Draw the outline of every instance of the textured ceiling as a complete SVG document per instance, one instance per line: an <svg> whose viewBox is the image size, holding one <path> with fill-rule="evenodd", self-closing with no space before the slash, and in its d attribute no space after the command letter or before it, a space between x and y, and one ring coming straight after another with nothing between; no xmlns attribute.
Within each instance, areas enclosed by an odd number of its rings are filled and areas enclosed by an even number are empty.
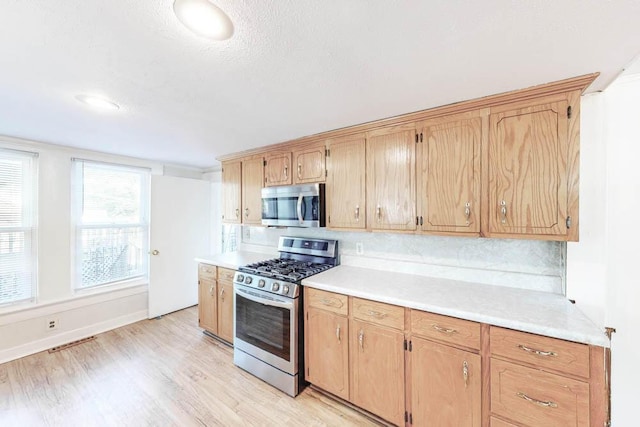
<svg viewBox="0 0 640 427"><path fill-rule="evenodd" d="M172 0L3 0L0 5L0 134L180 164L207 167L216 166L216 156L390 116L589 73L602 72L589 91L601 90L640 52L637 24L640 20L640 2L636 0L488 0L478 1L264 0L215 0L235 24L234 37L225 42L211 42L191 34L177 21L172 11ZM102 115L86 109L73 98L77 93L102 93L122 105L120 111Z"/></svg>

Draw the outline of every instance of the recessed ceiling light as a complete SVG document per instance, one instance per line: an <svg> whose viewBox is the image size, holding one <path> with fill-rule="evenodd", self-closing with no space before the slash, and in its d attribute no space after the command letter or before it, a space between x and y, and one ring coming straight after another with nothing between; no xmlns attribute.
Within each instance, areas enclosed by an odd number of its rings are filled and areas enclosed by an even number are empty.
<svg viewBox="0 0 640 427"><path fill-rule="evenodd" d="M121 107L119 105L109 100L99 96L91 95L78 95L74 98L79 101L93 108L101 110L117 110Z"/></svg>
<svg viewBox="0 0 640 427"><path fill-rule="evenodd" d="M173 7L175 13L180 22L196 34L200 36L215 40L225 40L232 36L234 29L233 25L229 17L219 8L208 0L175 0Z"/></svg>

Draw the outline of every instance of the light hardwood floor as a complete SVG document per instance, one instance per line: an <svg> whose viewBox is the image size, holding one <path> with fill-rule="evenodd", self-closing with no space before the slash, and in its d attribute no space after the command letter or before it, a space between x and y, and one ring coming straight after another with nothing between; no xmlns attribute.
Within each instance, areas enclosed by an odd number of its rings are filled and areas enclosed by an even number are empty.
<svg viewBox="0 0 640 427"><path fill-rule="evenodd" d="M166 316L158 320L146 320L98 335L98 339L51 354L44 352L0 365L0 426L218 426L363 426L375 424L363 415L308 388L295 399L284 394L233 365L232 349L204 335L197 326L197 308L193 307Z"/></svg>

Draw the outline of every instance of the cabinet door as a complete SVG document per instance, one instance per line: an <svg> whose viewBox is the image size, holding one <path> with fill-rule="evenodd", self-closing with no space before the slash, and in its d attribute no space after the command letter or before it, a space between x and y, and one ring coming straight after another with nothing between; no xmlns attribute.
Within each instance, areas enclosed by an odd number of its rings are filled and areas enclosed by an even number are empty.
<svg viewBox="0 0 640 427"><path fill-rule="evenodd" d="M347 318L328 311L308 307L306 321L307 346L306 351L307 356L307 373L306 380L323 389L346 400L349 400L349 389L348 322Z"/></svg>
<svg viewBox="0 0 640 427"><path fill-rule="evenodd" d="M430 120L422 124L420 151L421 175L420 193L418 198L421 229L425 231L458 232L479 234L480 230L479 212L480 188L480 152L482 132L482 119L478 113L474 113Z"/></svg>
<svg viewBox="0 0 640 427"><path fill-rule="evenodd" d="M567 101L545 103L541 101L538 105L512 109L508 107L492 108L490 118L489 163L489 233L504 234L566 236L568 131L567 114Z"/></svg>
<svg viewBox="0 0 640 427"><path fill-rule="evenodd" d="M366 164L367 178L367 218L368 226L373 230L416 230L415 151L415 127L413 124L367 132L367 160Z"/></svg>
<svg viewBox="0 0 640 427"><path fill-rule="evenodd" d="M410 353L412 374L411 379L411 409L414 425L425 425L463 427L481 427L481 359L479 355L419 338L412 338L412 349Z"/></svg>
<svg viewBox="0 0 640 427"><path fill-rule="evenodd" d="M296 184L322 182L325 182L325 144L323 142L307 148L293 152L293 163L295 168L294 183Z"/></svg>
<svg viewBox="0 0 640 427"><path fill-rule="evenodd" d="M351 402L397 425L404 424L405 397L404 388L404 336L402 332L392 330L351 319L350 329Z"/></svg>
<svg viewBox="0 0 640 427"><path fill-rule="evenodd" d="M233 312L234 308L233 303L233 283L230 283L221 281L219 284L219 288L217 297L218 299L218 318L218 336L223 339L233 344Z"/></svg>
<svg viewBox="0 0 640 427"><path fill-rule="evenodd" d="M327 197L327 205L328 227L335 228L364 229L366 224L365 217L365 139L363 134L352 138L331 141L328 148L326 193Z"/></svg>
<svg viewBox="0 0 640 427"><path fill-rule="evenodd" d="M273 153L265 156L265 163L266 163L264 172L265 178L265 186L292 185L291 156L291 152L282 152L280 153Z"/></svg>
<svg viewBox="0 0 640 427"><path fill-rule="evenodd" d="M217 324L217 307L216 303L217 281L215 280L200 278L199 281L199 296L198 303L199 325L202 328L216 335L218 331Z"/></svg>
<svg viewBox="0 0 640 427"><path fill-rule="evenodd" d="M260 225L262 216L261 209L262 205L261 200L261 193L263 177L263 158L259 158L242 161L242 224L255 224Z"/></svg>
<svg viewBox="0 0 640 427"><path fill-rule="evenodd" d="M222 186L223 222L230 223L239 224L241 220L240 204L241 200L241 161L234 161L232 162L226 162L222 164Z"/></svg>

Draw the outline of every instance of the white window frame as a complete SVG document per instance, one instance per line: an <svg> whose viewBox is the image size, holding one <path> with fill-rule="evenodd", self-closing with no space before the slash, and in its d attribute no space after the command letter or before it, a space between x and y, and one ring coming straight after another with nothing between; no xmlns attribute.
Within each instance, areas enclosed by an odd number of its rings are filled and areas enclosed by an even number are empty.
<svg viewBox="0 0 640 427"><path fill-rule="evenodd" d="M149 259L148 254L149 250L150 198L150 169L146 168L92 160L72 158L71 177L71 209L72 231L72 249L71 253L72 267L72 291L78 293L126 285L136 285L148 283L149 273ZM84 183L83 176L83 168L85 164L98 166L120 171L139 173L141 177L140 216L140 223L102 223L82 224L83 207L82 200ZM86 229L123 229L126 228L143 228L142 247L142 273L137 275L87 286L82 286L82 263L81 259L82 243L82 231Z"/></svg>
<svg viewBox="0 0 640 427"><path fill-rule="evenodd" d="M28 255L27 264L29 268L31 279L29 296L23 298L6 300L0 300L0 307L5 307L18 304L31 303L35 302L37 297L37 284L38 280L37 261L38 252L37 247L38 241L37 216L38 208L37 204L38 184L38 153L33 152L9 149L0 147L0 157L7 159L18 159L27 162L27 167L23 167L22 171L23 177L23 189L22 187L23 200L28 201L28 204L22 212L21 226L13 227L0 227L0 232L21 232L25 233L25 245L28 240L31 249Z"/></svg>

